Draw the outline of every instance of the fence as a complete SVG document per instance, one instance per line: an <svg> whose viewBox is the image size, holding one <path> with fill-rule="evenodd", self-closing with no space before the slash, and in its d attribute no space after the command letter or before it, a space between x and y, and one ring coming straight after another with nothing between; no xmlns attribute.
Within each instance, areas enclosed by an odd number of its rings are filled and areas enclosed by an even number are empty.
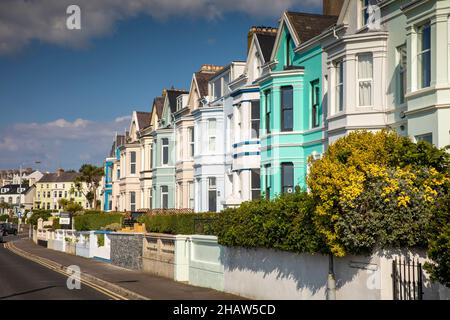
<svg viewBox="0 0 450 320"><path fill-rule="evenodd" d="M422 265L419 261L414 259L412 260L407 258L402 260L401 258L395 258L392 262L393 296L394 300L423 300L423 280Z"/></svg>

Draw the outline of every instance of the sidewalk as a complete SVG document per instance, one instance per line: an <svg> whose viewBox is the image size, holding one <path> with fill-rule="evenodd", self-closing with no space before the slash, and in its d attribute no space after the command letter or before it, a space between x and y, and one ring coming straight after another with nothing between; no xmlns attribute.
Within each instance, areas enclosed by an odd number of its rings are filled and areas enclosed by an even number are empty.
<svg viewBox="0 0 450 320"><path fill-rule="evenodd" d="M28 239L22 239L13 242L14 246L31 254L47 259L64 266L76 265L80 267L81 272L97 278L136 293L151 300L235 300L244 298L209 289L192 286L160 277L155 276L137 271L130 270L118 267L107 263L68 254L48 249L37 245Z"/></svg>

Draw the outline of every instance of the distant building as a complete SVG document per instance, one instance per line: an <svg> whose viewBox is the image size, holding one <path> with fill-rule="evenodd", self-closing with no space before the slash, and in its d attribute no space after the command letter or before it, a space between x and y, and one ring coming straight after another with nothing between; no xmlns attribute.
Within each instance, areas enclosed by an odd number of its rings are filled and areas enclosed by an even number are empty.
<svg viewBox="0 0 450 320"><path fill-rule="evenodd" d="M22 185L18 184L9 184L1 187L0 190L0 203L7 203L13 207L20 207L28 210L33 208L33 201L35 188L34 186L30 186L26 184ZM6 209L0 209L2 214L6 213Z"/></svg>
<svg viewBox="0 0 450 320"><path fill-rule="evenodd" d="M34 199L34 209L58 210L62 209L58 201L61 199L73 200L81 205L84 209L90 209L90 204L83 193L75 189L75 180L80 174L76 172L66 172L62 169L58 169L56 173L46 173L36 184L36 193ZM85 191L88 189L84 185L83 190Z"/></svg>
<svg viewBox="0 0 450 320"><path fill-rule="evenodd" d="M18 169L9 169L5 170L0 170L0 186L3 186L9 184L13 184L18 178L20 174L20 170ZM26 168L22 169L22 178L25 179L25 177L33 173L33 169L31 168Z"/></svg>

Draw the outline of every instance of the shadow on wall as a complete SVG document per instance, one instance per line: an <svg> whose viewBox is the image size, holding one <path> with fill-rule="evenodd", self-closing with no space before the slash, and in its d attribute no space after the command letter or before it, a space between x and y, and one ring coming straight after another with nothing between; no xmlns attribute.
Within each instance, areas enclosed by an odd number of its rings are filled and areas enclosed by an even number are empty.
<svg viewBox="0 0 450 320"><path fill-rule="evenodd" d="M325 299L329 264L328 256L324 255L298 254L268 249L251 249L223 247L221 260L225 268L225 286L227 291L261 299ZM344 267L345 271L339 273L339 286L342 287L353 281L360 269ZM338 261L338 265L343 263Z"/></svg>

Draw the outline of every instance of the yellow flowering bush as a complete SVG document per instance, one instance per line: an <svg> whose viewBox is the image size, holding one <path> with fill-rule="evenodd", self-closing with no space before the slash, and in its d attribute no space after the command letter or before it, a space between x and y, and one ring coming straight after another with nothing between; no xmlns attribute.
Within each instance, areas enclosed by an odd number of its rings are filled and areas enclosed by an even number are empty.
<svg viewBox="0 0 450 320"><path fill-rule="evenodd" d="M426 244L426 228L431 218L436 200L443 191L443 186L448 179L448 171L449 156L444 150L440 150L424 142L414 143L406 137L402 137L393 132L385 131L376 132L358 131L349 134L329 146L322 159L310 162L310 173L307 179L308 186L316 202L314 221L317 229L324 237L329 250L336 256L343 256L347 253L357 253L372 250L376 244L383 247L392 246L414 246Z"/></svg>

